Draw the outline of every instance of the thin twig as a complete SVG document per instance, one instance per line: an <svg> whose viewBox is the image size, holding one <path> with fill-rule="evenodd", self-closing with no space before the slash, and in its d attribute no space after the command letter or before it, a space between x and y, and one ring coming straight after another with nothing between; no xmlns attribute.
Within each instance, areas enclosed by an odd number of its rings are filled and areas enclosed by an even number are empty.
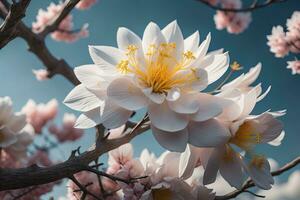
<svg viewBox="0 0 300 200"><path fill-rule="evenodd" d="M82 192L87 194L93 197L98 200L103 200L103 199L92 193L85 188L73 175L69 177L77 186L77 187L81 188L79 189L83 191Z"/></svg>
<svg viewBox="0 0 300 200"><path fill-rule="evenodd" d="M258 4L257 1L255 1L248 7L241 8L237 9L233 8L227 8L221 7L217 5L213 5L208 2L210 1L204 0L196 0L202 3L215 10L217 10L227 12L251 12L255 10L269 6L276 3L281 3L286 1L288 0L266 0L264 3Z"/></svg>
<svg viewBox="0 0 300 200"><path fill-rule="evenodd" d="M247 189L255 186L255 185L252 180L247 180L249 181L246 181L240 190L236 190L225 195L221 196L217 196L216 195L215 200L224 200L231 199L236 197L242 193L244 193ZM279 169L275 171L271 172L272 176L278 176L287 171L293 168L299 164L300 164L300 156L298 157L292 161L288 163Z"/></svg>

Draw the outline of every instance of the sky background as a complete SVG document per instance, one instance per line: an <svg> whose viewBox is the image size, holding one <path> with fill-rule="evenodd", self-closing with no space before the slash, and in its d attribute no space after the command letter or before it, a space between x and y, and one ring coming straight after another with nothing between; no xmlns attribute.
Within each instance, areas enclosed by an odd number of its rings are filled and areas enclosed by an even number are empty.
<svg viewBox="0 0 300 200"><path fill-rule="evenodd" d="M145 27L151 20L163 27L176 18L185 37L199 29L202 41L210 31L212 35L210 50L222 48L229 52L232 61L236 60L243 65L245 71L259 62L263 64L262 71L257 83L262 82L264 90L271 84L272 89L268 96L256 106L254 113L258 114L268 109L276 110L287 109L287 115L281 118L285 125L286 136L281 147L261 147L262 151L266 156L274 158L282 165L300 154L300 108L299 104L300 94L299 90L300 82L300 75L291 75L291 71L286 68L286 61L295 59L293 54L283 59L276 58L269 51L266 37L271 31L273 25L285 25L286 19L290 17L295 10L300 10L300 0L289 0L285 3L278 4L253 12L253 21L248 29L240 35L232 35L224 31L216 30L213 18L215 11L194 0L99 0L97 4L88 11L82 11L74 10L72 13L74 17L75 27L79 28L83 23L89 23L90 37L83 39L71 44L53 41L49 36L47 40L47 44L50 50L55 56L63 58L73 67L92 62L88 53L87 45L107 45L116 46L116 32L119 26L127 27L142 36ZM22 39L16 39L0 51L0 96L10 96L14 103L14 107L16 111L21 109L28 99L33 99L37 102L46 102L55 97L60 103L58 121L62 118L63 113L68 112L76 113L61 103L73 86L61 76L57 76L48 81L38 82L32 73L32 69L44 68L42 64L34 55L27 51L27 45ZM93 143L94 137L93 130L89 130L80 141L64 145L58 150L54 150L51 156L55 159L66 159L72 150L79 145L86 148ZM135 148L135 155L138 156L142 149L147 148L159 155L163 150L155 141L149 132L138 137L132 142ZM51 1L45 0L32 0L24 20L29 26L34 20L39 8L46 8ZM65 194L65 186L61 186L53 193L55 197ZM285 180L289 172L280 179Z"/></svg>

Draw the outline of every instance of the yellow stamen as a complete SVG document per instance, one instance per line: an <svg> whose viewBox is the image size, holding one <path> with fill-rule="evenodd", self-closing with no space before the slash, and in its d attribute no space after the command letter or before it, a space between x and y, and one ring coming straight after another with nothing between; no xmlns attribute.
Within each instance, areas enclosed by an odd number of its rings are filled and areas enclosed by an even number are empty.
<svg viewBox="0 0 300 200"><path fill-rule="evenodd" d="M124 73L125 74L129 72L129 61L127 60L121 60L119 64L117 65L117 69L121 71L121 73Z"/></svg>
<svg viewBox="0 0 300 200"><path fill-rule="evenodd" d="M242 66L236 61L234 61L230 66L233 71L238 71L242 69Z"/></svg>
<svg viewBox="0 0 300 200"><path fill-rule="evenodd" d="M176 51L176 43L162 43L158 45L150 44L146 53L146 66L141 67L138 60L136 55L137 47L133 45L129 45L127 48L127 60L122 60L116 67L123 73L133 73L137 78L140 84L146 87L152 88L152 92L157 93L167 93L171 88L180 86L194 82L199 80L199 78L196 69L194 68L187 69L186 66L189 65L190 60L195 59L193 53L189 51L186 52L181 60L177 60L174 54ZM180 72L184 71L184 73Z"/></svg>
<svg viewBox="0 0 300 200"><path fill-rule="evenodd" d="M260 143L261 141L261 134L256 130L254 122L248 121L246 121L240 126L236 133L234 137L230 139L230 142L246 150L248 150L253 146Z"/></svg>

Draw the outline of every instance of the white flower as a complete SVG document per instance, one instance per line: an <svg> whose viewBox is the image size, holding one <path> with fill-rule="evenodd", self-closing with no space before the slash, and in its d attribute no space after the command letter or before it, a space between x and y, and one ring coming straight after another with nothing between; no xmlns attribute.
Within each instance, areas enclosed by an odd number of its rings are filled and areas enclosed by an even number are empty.
<svg viewBox="0 0 300 200"><path fill-rule="evenodd" d="M108 128L117 128L126 122L133 112L142 108L147 108L154 136L162 146L173 151L184 151L186 144L191 143L197 146L213 146L222 143L227 134L213 118L222 113L222 106L218 103L219 99L211 95L200 92L224 74L228 67L229 59L228 54L218 51L207 53L211 38L209 34L199 46L199 35L197 31L185 40L177 23L173 21L162 30L153 22L149 23L145 30L142 39L131 31L125 28L119 28L117 35L118 48L106 46L90 46L89 51L94 64L82 66L75 68L75 73L81 84L72 90L65 100L66 105L84 113L78 118L76 126L80 128L89 128L101 123Z"/></svg>
<svg viewBox="0 0 300 200"><path fill-rule="evenodd" d="M179 168L179 173L182 178L188 178L192 175L193 169L201 163L205 169L203 180L205 184L213 183L216 179L218 170L223 178L233 187L240 188L249 175L256 185L263 189L270 189L273 183L273 179L270 173L270 167L267 160L262 156L255 152L255 147L260 144L264 144L279 145L284 136L283 127L282 123L276 118L285 114L285 111L273 112L265 112L259 115L250 115L255 106L257 101L266 95L260 95L261 91L260 85L253 87L249 86L257 77L258 73L256 73L258 68L252 68L250 72L237 78L226 86L232 86L227 90L225 86L220 94L227 98L230 109L226 110L217 118L223 126L227 128L231 135L226 145L221 145L215 148L199 148L189 145L181 156ZM241 151L245 151L246 153L243 157Z"/></svg>
<svg viewBox="0 0 300 200"><path fill-rule="evenodd" d="M11 145L17 141L17 133L19 133L23 128L26 124L26 116L20 113L13 113L12 106L12 102L10 98L8 97L0 97L0 147L2 148L6 148Z"/></svg>

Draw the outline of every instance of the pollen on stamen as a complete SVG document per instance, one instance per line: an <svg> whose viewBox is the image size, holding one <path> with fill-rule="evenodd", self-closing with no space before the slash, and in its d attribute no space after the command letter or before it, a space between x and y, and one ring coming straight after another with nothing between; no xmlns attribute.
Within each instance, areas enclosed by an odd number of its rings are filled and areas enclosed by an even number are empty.
<svg viewBox="0 0 300 200"><path fill-rule="evenodd" d="M130 45L127 47L128 53L127 51L127 55L134 53L135 53L138 48L139 47L137 47L134 45Z"/></svg>
<svg viewBox="0 0 300 200"><path fill-rule="evenodd" d="M129 61L127 60L121 60L119 64L117 65L117 69L123 73L125 74L129 72Z"/></svg>
<svg viewBox="0 0 300 200"><path fill-rule="evenodd" d="M195 59L195 57L193 53L194 52L188 51L184 53L183 54L183 55L186 59L193 60Z"/></svg>

